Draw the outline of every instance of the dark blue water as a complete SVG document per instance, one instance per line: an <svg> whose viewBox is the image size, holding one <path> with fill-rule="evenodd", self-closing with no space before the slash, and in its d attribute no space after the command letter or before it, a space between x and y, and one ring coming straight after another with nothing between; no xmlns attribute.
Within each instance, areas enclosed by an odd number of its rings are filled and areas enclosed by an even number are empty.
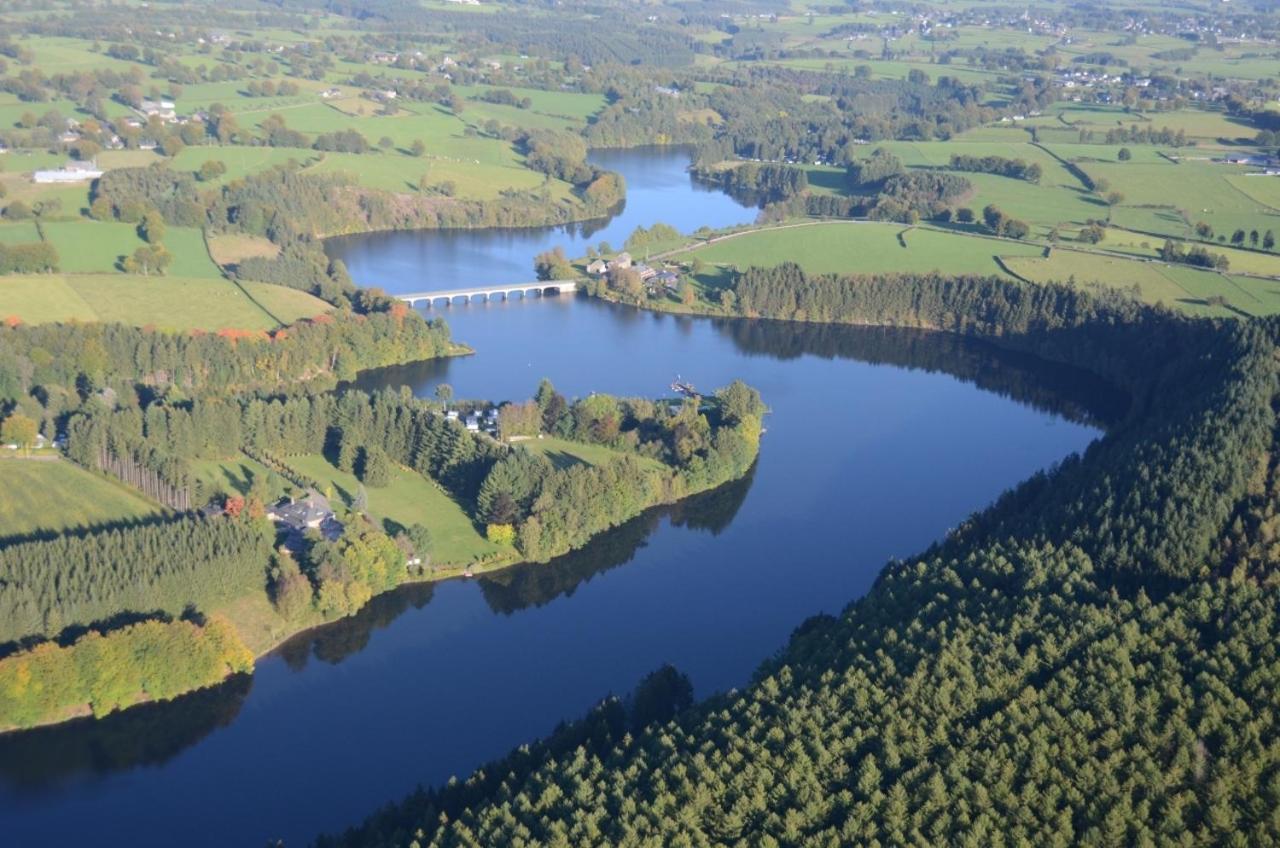
<svg viewBox="0 0 1280 848"><path fill-rule="evenodd" d="M491 578L408 588L376 599L358 616L296 640L260 663L254 677L157 707L0 739L0 845L261 845L270 837L300 846L320 831L340 829L417 786L461 775L577 715L608 693L625 693L647 672L670 661L692 677L699 696L746 683L753 668L811 614L838 611L865 592L888 558L911 556L998 495L1005 487L1081 448L1098 434L1093 415L1106 416L1114 393L1084 374L945 336L855 328L815 328L771 322L725 322L657 315L570 297L458 307L448 312L456 337L474 345L477 355L365 376L363 385L408 385L428 393L440 381L453 385L459 397L517 398L529 395L544 375L570 396L594 391L654 395L663 391L677 373L707 389L741 377L759 388L771 408L759 463L750 478L668 510L657 510L546 566L518 567ZM438 259L458 234L395 234L337 246L358 281L421 287L419 256L438 269L468 270L455 258ZM668 158L637 154L638 170L624 168L634 197L644 195L652 161L668 162L654 178L669 207L703 202ZM528 233L530 255L564 234Z"/></svg>

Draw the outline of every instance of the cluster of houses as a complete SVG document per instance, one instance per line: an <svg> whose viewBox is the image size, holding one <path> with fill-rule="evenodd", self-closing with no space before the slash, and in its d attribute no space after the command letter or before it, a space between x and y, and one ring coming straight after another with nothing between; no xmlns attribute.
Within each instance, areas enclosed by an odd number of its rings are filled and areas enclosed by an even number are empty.
<svg viewBox="0 0 1280 848"><path fill-rule="evenodd" d="M645 263L635 262L629 253L623 252L608 260L599 257L587 265L586 271L593 276L604 276L614 271L630 269L636 272L643 283L651 290L674 290L679 286L680 277L678 273L666 268L655 268Z"/></svg>
<svg viewBox="0 0 1280 848"><path fill-rule="evenodd" d="M458 410L450 410L446 412L446 419L453 421L461 421L467 430L473 432L484 432L496 437L498 428L498 411L496 407L491 407L484 411L474 411L462 416Z"/></svg>

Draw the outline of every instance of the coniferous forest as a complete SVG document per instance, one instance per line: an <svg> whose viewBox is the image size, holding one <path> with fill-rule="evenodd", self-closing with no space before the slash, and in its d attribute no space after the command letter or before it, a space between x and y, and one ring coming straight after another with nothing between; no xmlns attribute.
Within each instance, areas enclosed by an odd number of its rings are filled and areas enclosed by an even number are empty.
<svg viewBox="0 0 1280 848"><path fill-rule="evenodd" d="M1277 325L1203 322L1066 287L1028 289L997 280L936 277L822 280L785 268L747 271L736 284L745 312L787 318L943 328L1094 369L1129 389L1131 410L1089 451L1025 482L927 552L887 567L870 593L837 616L819 616L798 627L786 649L760 667L749 687L692 706L662 674L644 682L631 700L611 700L547 738L444 788L418 792L327 845L624 844L848 845L853 844L1272 844L1276 837L1276 687L1280 670L1273 562L1277 493L1274 456Z"/></svg>

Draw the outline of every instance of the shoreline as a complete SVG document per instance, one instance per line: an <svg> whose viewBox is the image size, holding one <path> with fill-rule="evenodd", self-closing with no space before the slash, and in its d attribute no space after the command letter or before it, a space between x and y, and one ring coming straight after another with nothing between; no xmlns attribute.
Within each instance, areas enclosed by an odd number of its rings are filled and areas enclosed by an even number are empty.
<svg viewBox="0 0 1280 848"><path fill-rule="evenodd" d="M357 615L375 599L412 585L432 584L493 574L523 565L544 565L588 547L599 535L637 518L650 510L675 505L690 498L710 492L738 481L753 469L759 453L758 443L755 456L743 474L728 478L713 486L688 491L674 500L651 503L616 524L597 533L580 546L563 551L543 562L520 559L513 547L510 553L511 558L500 558L480 564L450 565L430 574L406 579L392 588L374 594L358 609L338 618L304 623L273 636L264 648L245 647L252 652L255 668L246 674L252 678L258 662L277 652L292 640L340 623ZM94 716L90 704L79 704L71 713L57 719L20 727L14 726L0 728L0 738L35 730L51 728L84 720L99 721L147 704L171 703L198 692L208 691L225 684L234 677L245 672L231 672L213 684L190 688L172 698L160 700L145 697L98 717ZM228 608L242 601L257 602L259 598L240 598L218 609L209 611L207 615L227 615ZM245 643L245 635L237 629L237 633Z"/></svg>

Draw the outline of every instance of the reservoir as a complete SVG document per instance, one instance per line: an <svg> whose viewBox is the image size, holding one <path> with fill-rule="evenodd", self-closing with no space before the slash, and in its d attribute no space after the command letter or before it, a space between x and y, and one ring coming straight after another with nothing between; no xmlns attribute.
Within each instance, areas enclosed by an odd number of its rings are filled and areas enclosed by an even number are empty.
<svg viewBox="0 0 1280 848"><path fill-rule="evenodd" d="M917 555L1007 488L1089 444L1123 401L1091 375L948 336L904 331L675 317L568 296L441 308L457 339L475 347L476 355L363 374L360 387L407 386L424 395L446 381L460 398L522 399L546 376L565 394L662 395L676 375L706 391L740 377L759 389L771 410L758 464L749 478L681 504L649 512L550 565L519 566L490 577L405 588L377 598L354 618L302 635L259 663L255 675L191 696L109 717L0 738L0 813L6 845L262 845L272 838L299 847L321 832L341 829L418 787L461 775L579 715L608 694L625 694L644 675L667 661L690 675L697 698L749 683L752 670L812 614L837 613L868 590L887 560ZM559 244L572 256L605 239L618 249L634 227L664 221L685 230L750 222L756 211L691 183L682 150L636 150L593 157L627 177L628 203L611 221L561 230L381 233L333 240L332 255L345 259L356 282L395 292L532 279L532 255Z"/></svg>

